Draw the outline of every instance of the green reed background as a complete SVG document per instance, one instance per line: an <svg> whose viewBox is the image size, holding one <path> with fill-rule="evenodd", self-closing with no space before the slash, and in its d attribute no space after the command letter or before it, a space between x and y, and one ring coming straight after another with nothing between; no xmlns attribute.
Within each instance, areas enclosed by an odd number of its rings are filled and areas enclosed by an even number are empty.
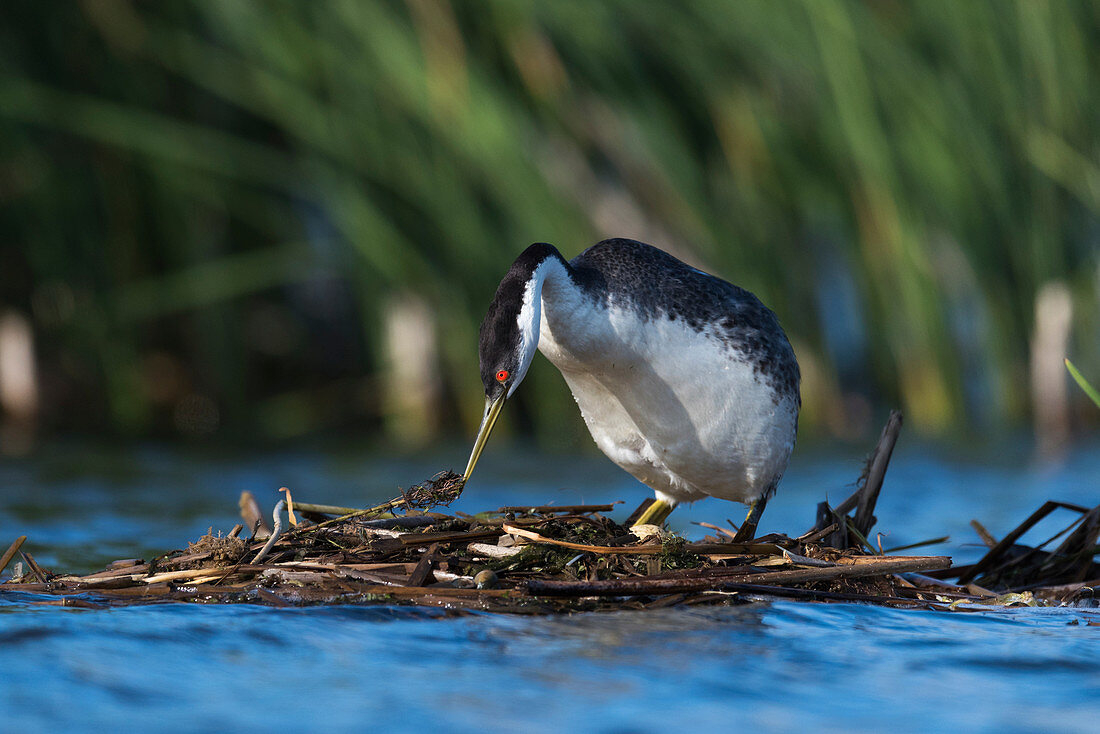
<svg viewBox="0 0 1100 734"><path fill-rule="evenodd" d="M471 428L481 412L475 333L484 309L509 260L531 241L552 241L569 257L604 236L628 236L658 244L755 292L777 312L795 344L805 373L803 431L845 433L871 426L868 406L901 405L913 425L932 432L1023 423L1029 416L1028 362L1036 294L1045 282L1065 282L1075 303L1069 352L1086 375L1098 376L1097 254L1100 249L1100 2L783 2L569 2L372 0L135 2L88 0L80 3L8 2L0 12L0 305L27 315L34 328L42 386L41 425L128 434L212 433L277 438L335 429L376 430L413 441ZM580 421L559 375L540 363L521 392L510 424L553 441L575 434ZM433 344L407 365L386 343L403 303ZM426 398L409 408L395 392L426 389Z"/></svg>

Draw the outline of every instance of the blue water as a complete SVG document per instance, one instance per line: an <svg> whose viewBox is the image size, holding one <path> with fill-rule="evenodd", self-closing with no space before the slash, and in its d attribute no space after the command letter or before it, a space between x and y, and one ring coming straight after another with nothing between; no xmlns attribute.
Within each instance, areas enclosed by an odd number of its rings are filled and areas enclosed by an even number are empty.
<svg viewBox="0 0 1100 734"><path fill-rule="evenodd" d="M699 727L769 731L1099 731L1100 727L1100 625L1100 611L1087 609L1014 609L975 613L914 611L780 601L732 607L538 618L467 615L389 607L268 608L248 605L166 605L100 610L51 607L34 595L0 593L0 732L193 731L368 730L658 732ZM363 505L465 457L366 459L350 451L224 457L145 449L121 452L68 447L0 465L0 546L22 533L39 562L60 571L93 570L118 557L146 557L236 522L236 498L244 488L273 505L278 486L289 485L301 500ZM1060 465L1033 467L1021 450L965 458L927 447L902 447L894 457L877 513L885 547L949 533L953 540L933 550L966 562L981 554L967 521L974 516L1000 536L1048 498L1092 505L1100 501L1100 449L1080 450ZM601 460L496 453L483 457L478 478L453 507L469 512L509 504L625 500L622 516L645 494L630 479ZM859 450L799 451L762 529L799 533L812 523L813 504L827 493L834 503L846 496L859 469ZM673 525L691 538L706 532L689 521L722 522L743 512L727 504L709 501L676 510ZM1067 512L1036 535L1071 519Z"/></svg>

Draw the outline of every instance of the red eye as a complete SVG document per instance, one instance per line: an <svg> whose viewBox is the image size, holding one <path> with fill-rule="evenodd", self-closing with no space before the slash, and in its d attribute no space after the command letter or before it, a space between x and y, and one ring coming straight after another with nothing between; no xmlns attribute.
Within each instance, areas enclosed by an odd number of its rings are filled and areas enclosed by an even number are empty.
<svg viewBox="0 0 1100 734"><path fill-rule="evenodd" d="M509 376L509 372L506 370L499 370L496 374L496 379L500 382L505 382Z"/></svg>

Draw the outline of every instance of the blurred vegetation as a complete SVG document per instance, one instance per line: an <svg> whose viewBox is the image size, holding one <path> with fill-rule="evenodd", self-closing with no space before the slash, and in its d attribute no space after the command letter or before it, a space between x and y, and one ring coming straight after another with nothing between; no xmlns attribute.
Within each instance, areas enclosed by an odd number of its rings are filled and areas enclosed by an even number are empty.
<svg viewBox="0 0 1100 734"><path fill-rule="evenodd" d="M796 346L805 376L803 430L845 434L865 428L873 405L898 404L928 432L1019 423L1029 418L1028 357L1036 292L1049 281L1065 282L1076 305L1069 350L1085 371L1100 373L1097 308L1100 190L1100 4L1093 2L894 2L782 1L604 2L277 0L27 2L4 3L0 39L0 305L27 315L33 324L41 385L41 424L49 428L143 435L208 434L284 438L328 430L380 430L409 441L476 426L483 400L476 362L476 327L499 278L515 254L532 241L554 242L568 258L606 235L650 241L756 292L778 314ZM560 376L541 359L518 394L511 424L558 443L581 424Z"/></svg>

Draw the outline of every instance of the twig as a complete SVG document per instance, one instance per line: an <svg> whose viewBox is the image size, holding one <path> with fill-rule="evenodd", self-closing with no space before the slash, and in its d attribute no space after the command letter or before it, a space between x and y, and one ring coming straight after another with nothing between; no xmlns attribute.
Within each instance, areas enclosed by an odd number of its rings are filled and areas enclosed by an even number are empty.
<svg viewBox="0 0 1100 734"><path fill-rule="evenodd" d="M950 557L910 557L909 558L885 559L851 565L749 574L721 580L702 578L664 579L617 579L602 581L552 581L532 579L527 582L527 592L536 595L559 596L626 596L694 592L711 590L720 592L736 584L792 584L843 578L850 578L945 568L950 566Z"/></svg>
<svg viewBox="0 0 1100 734"><path fill-rule="evenodd" d="M407 586L414 587L420 587L424 586L432 572L435 555L439 549L439 543L434 543L426 549L413 570L407 582Z"/></svg>
<svg viewBox="0 0 1100 734"><path fill-rule="evenodd" d="M539 543L548 544L592 553L609 555L618 554L651 555L659 554L662 550L662 545L626 546L622 547L600 546L581 544L547 538L536 533L505 522L502 526L505 532Z"/></svg>
<svg viewBox="0 0 1100 734"><path fill-rule="evenodd" d="M408 533L398 534L397 539L406 547L411 547L429 545L436 543L443 544L453 542L460 542L498 538L501 534L501 530L493 529L475 531L462 531L430 533Z"/></svg>
<svg viewBox="0 0 1100 734"><path fill-rule="evenodd" d="M308 527L301 530L301 532L312 532L318 529L329 526L335 523L341 522L358 517L375 514L381 514L406 504L405 498L396 498L375 507L362 510L356 510L340 516ZM302 506L300 502L298 506L300 510Z"/></svg>
<svg viewBox="0 0 1100 734"><path fill-rule="evenodd" d="M308 503L295 501L295 508L302 512L339 516L353 515L365 511L363 508L353 508L321 504Z"/></svg>
<svg viewBox="0 0 1100 734"><path fill-rule="evenodd" d="M151 584L168 581L191 580L207 577L216 578L225 571L221 568L201 568L197 569L188 569L176 571L165 572L151 576L139 578L144 584Z"/></svg>
<svg viewBox="0 0 1100 734"><path fill-rule="evenodd" d="M27 537L25 534L16 538L0 558L0 573L2 573L8 564L25 541Z"/></svg>
<svg viewBox="0 0 1100 734"><path fill-rule="evenodd" d="M950 536L942 536L940 537L926 540L900 546L892 547L882 551L882 554L894 553L903 550L910 550L916 548L945 543L950 540Z"/></svg>
<svg viewBox="0 0 1100 734"><path fill-rule="evenodd" d="M997 545L997 541L993 535L976 519L971 519L970 524L988 548L992 548Z"/></svg>
<svg viewBox="0 0 1100 734"><path fill-rule="evenodd" d="M620 500L609 504L577 505L571 505L507 506L499 508L499 513L518 512L538 514L547 513L565 513L569 514L580 513L609 512L613 510L615 505L624 503Z"/></svg>
<svg viewBox="0 0 1100 734"><path fill-rule="evenodd" d="M375 519L362 521L356 524L360 528L385 529L399 528L407 529L430 526L440 522L440 518L423 515L408 515L400 517Z"/></svg>
<svg viewBox="0 0 1100 734"><path fill-rule="evenodd" d="M810 531L795 539L795 541L804 544L813 543L834 532L839 528L838 524L834 522L828 526L819 530Z"/></svg>
<svg viewBox="0 0 1100 734"><path fill-rule="evenodd" d="M48 576L38 564L31 554L27 552L20 551L20 555L31 571L39 581L44 583L48 581Z"/></svg>
<svg viewBox="0 0 1100 734"><path fill-rule="evenodd" d="M728 538L733 539L736 537L735 532L731 532L725 529L710 523L693 521L692 524L707 528L715 531Z"/></svg>
<svg viewBox="0 0 1100 734"><path fill-rule="evenodd" d="M782 552L782 558L794 564L813 567L832 567L838 564L820 559L807 557L802 555L796 554L784 548L779 548Z"/></svg>

